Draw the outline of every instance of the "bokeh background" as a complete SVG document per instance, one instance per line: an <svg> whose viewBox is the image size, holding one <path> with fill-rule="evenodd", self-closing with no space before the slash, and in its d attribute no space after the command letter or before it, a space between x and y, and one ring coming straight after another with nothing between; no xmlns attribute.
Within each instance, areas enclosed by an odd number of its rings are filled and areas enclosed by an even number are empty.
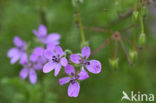
<svg viewBox="0 0 156 103"><path fill-rule="evenodd" d="M108 46L99 52L91 58L101 61L102 65L102 72L96 75L90 73L90 78L82 82L81 83L81 88L80 93L78 98L71 98L67 96L67 89L68 85L60 86L58 81L59 77L55 78L53 75L53 72L43 75L42 73L38 73L39 81L34 85L30 84L28 80L23 81L19 77L19 71L23 68L17 63L11 66L10 61L7 57L7 51L14 46L13 43L13 39L15 35L19 36L33 46L33 42L35 37L31 30L37 29L39 25L45 22L44 19L46 20L48 31L49 33L56 32L62 36L60 45L65 49L69 49L76 53L81 51L81 47L80 49L81 39L79 30L75 24L74 9L71 0L0 0L0 103L121 103L122 92L124 89L129 95L131 91L145 93L152 93L156 95L156 51L155 42L156 44L156 8L155 8L147 4L147 14L145 18L145 30L147 38L147 42L143 50L138 50L138 54L136 62L132 65L129 65L125 56L120 46L119 49L119 66L117 70L114 70L109 64L109 59L111 56L110 50L110 46ZM84 0L84 3L80 5L80 9L83 25L93 27L105 27L112 21L118 17L117 12L119 9L121 13L125 13L128 10L133 7L133 0L121 0L119 6L115 6L114 0ZM104 32L89 31L85 29L85 35L87 40L93 52L104 40L110 36ZM128 18L121 21L114 25L110 26L110 28L116 31L132 24L133 22L132 18L130 15ZM121 33L130 40L132 40L133 28ZM131 48L131 46L125 42L128 52ZM137 35L141 34L140 33L140 27L138 27ZM124 103L128 103L125 99Z"/></svg>

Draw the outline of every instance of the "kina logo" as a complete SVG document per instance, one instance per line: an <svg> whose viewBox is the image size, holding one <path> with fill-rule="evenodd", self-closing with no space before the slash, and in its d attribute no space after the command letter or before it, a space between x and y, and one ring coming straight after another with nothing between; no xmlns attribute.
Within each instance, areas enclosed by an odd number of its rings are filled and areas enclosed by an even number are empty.
<svg viewBox="0 0 156 103"><path fill-rule="evenodd" d="M127 100L130 101L152 101L150 102L154 101L154 94L147 94L143 93L145 94L140 93L140 91L137 92L139 93L133 93L135 92L131 91L131 95L129 95L124 91L122 91L123 97L122 95L121 101Z"/></svg>

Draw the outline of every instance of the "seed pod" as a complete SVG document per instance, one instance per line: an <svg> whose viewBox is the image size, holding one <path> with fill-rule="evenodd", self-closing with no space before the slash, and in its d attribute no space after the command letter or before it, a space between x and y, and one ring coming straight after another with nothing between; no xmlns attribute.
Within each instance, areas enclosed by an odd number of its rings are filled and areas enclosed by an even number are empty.
<svg viewBox="0 0 156 103"><path fill-rule="evenodd" d="M83 0L79 0L80 3L83 3L85 1Z"/></svg>
<svg viewBox="0 0 156 103"><path fill-rule="evenodd" d="M73 7L77 7L77 4L78 0L72 0L72 3Z"/></svg>
<svg viewBox="0 0 156 103"><path fill-rule="evenodd" d="M84 0L72 0L72 3L73 7L77 7L78 5L79 4L84 2Z"/></svg>
<svg viewBox="0 0 156 103"><path fill-rule="evenodd" d="M119 59L117 58L115 59L109 59L109 61L110 65L114 68L118 68L118 63Z"/></svg>
<svg viewBox="0 0 156 103"><path fill-rule="evenodd" d="M134 21L136 22L137 21L139 16L139 12L138 11L134 11L133 13L133 17L132 15Z"/></svg>
<svg viewBox="0 0 156 103"><path fill-rule="evenodd" d="M143 17L146 16L147 12L146 6L143 6L142 11L142 15Z"/></svg>
<svg viewBox="0 0 156 103"><path fill-rule="evenodd" d="M141 47L144 46L144 45L146 41L146 37L144 33L141 33L139 37L139 44Z"/></svg>
<svg viewBox="0 0 156 103"><path fill-rule="evenodd" d="M136 62L135 61L137 57L137 51L133 50L130 50L129 55L132 62Z"/></svg>

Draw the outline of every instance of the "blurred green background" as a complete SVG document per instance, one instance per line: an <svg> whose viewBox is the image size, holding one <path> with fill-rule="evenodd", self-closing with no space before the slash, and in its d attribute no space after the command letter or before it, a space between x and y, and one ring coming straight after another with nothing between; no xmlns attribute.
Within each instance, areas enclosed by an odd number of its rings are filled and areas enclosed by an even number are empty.
<svg viewBox="0 0 156 103"><path fill-rule="evenodd" d="M156 9L148 5L147 8L147 15L145 19L145 30L147 37L147 41L146 45L143 50L138 50L138 56L136 61L133 65L129 65L120 46L119 49L119 68L115 71L109 64L109 60L111 56L110 50L110 46L108 46L99 52L91 58L101 61L102 65L102 72L96 75L89 72L90 78L82 82L81 83L81 88L80 93L78 98L71 98L67 96L67 89L68 85L60 86L58 81L59 77L55 78L53 75L53 72L46 74L38 73L38 82L34 85L30 84L28 80L24 81L19 78L19 72L22 68L18 63L11 65L7 56L7 51L14 46L13 43L13 39L15 35L20 36L24 40L32 44L35 37L31 30L37 29L39 25L43 23L43 16L45 13L45 18L47 23L48 33L57 32L62 36L60 45L65 49L70 49L75 53L80 52L81 37L78 29L75 24L74 10L71 0L0 0L0 103L120 103L122 96L122 90L126 91L129 95L131 91L145 93L152 93L156 95L156 64L156 49L155 45L156 41ZM121 14L133 7L133 0L118 0L121 1L118 6L115 6L114 0L84 0L84 3L80 5L81 17L82 17L83 25L93 27L105 27L112 21L118 17L117 12L118 10L121 11ZM87 40L93 52L104 40L109 37L107 33L101 32L91 31L85 30L85 35ZM126 19L121 21L116 24L111 26L110 29L117 31L134 23L131 16ZM132 40L133 28L121 34L131 40ZM131 46L125 43L128 51L131 50ZM139 35L140 31L140 27L138 27L137 35ZM129 103L126 100L122 103ZM42 15L42 9L45 12Z"/></svg>

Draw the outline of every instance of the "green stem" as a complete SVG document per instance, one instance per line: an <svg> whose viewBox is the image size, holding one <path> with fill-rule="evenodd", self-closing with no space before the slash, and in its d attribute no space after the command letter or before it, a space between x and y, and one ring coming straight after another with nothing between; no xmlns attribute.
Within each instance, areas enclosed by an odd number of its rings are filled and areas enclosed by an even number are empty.
<svg viewBox="0 0 156 103"><path fill-rule="evenodd" d="M133 40L133 50L136 50L136 39L137 27L137 22L134 27L134 31Z"/></svg>
<svg viewBox="0 0 156 103"><path fill-rule="evenodd" d="M134 3L134 11L137 11L137 0L135 0Z"/></svg>
<svg viewBox="0 0 156 103"><path fill-rule="evenodd" d="M141 16L141 33L144 33L144 25L143 20L143 16Z"/></svg>
<svg viewBox="0 0 156 103"><path fill-rule="evenodd" d="M137 28L137 24L138 20L135 21L134 29L133 42L133 50L136 50L136 40ZM137 0L135 0L134 3L134 11L137 12Z"/></svg>
<svg viewBox="0 0 156 103"><path fill-rule="evenodd" d="M79 24L80 31L82 42L82 43L86 43L85 38L84 30L81 18L80 14L79 7L77 7L77 12L76 10L77 15L77 19Z"/></svg>
<svg viewBox="0 0 156 103"><path fill-rule="evenodd" d="M110 41L111 53L112 59L115 59L114 50L113 41L111 33L111 32L108 28L108 33L110 36Z"/></svg>
<svg viewBox="0 0 156 103"><path fill-rule="evenodd" d="M143 16L143 0L141 3L141 20L140 18L141 22L141 33L144 33L144 29Z"/></svg>

